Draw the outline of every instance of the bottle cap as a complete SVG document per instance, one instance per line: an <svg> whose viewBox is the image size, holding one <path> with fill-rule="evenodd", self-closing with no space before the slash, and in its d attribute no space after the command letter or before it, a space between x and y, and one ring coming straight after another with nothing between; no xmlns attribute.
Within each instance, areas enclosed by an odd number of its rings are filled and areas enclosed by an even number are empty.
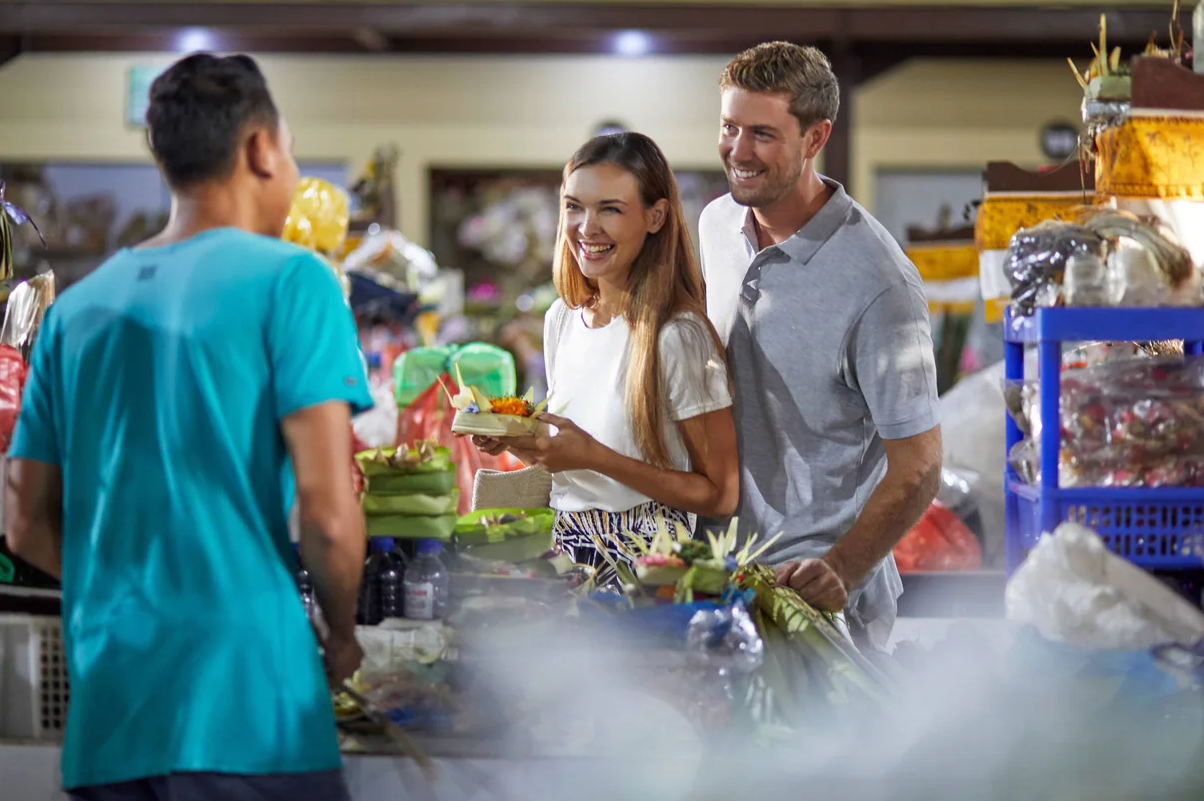
<svg viewBox="0 0 1204 801"><path fill-rule="evenodd" d="M389 552L393 551L395 546L393 539L386 537L376 537L370 539L369 546L370 551L375 552Z"/></svg>
<svg viewBox="0 0 1204 801"><path fill-rule="evenodd" d="M443 543L435 539L422 539L417 542L416 549L418 553L427 554L440 553L443 549Z"/></svg>

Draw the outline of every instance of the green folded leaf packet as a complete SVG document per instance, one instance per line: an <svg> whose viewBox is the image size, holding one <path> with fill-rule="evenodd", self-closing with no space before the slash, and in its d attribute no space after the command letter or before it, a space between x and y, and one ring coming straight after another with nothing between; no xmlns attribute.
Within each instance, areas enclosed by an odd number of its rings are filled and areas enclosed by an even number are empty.
<svg viewBox="0 0 1204 801"><path fill-rule="evenodd" d="M552 530L555 512L545 509L498 509L480 510L461 517L455 527L455 536L462 552L475 558L517 564L538 559L553 548Z"/></svg>
<svg viewBox="0 0 1204 801"><path fill-rule="evenodd" d="M365 451L356 455L357 464L365 476L365 490L361 502L366 518L368 536L398 539L421 539L450 540L458 518L457 511L460 493L457 484L456 469L449 449L435 446L432 441L419 441L411 448L382 448Z"/></svg>
<svg viewBox="0 0 1204 801"><path fill-rule="evenodd" d="M437 495L446 495L457 488L455 467L439 472L404 474L385 474L366 477L366 494L376 496L416 494Z"/></svg>
<svg viewBox="0 0 1204 801"><path fill-rule="evenodd" d="M442 515L456 512L460 495L457 487L447 494L430 494L418 493L396 494L382 494L366 493L362 500L362 507L365 515L372 516L395 515Z"/></svg>
<svg viewBox="0 0 1204 801"><path fill-rule="evenodd" d="M433 516L405 515L396 514L390 515L366 515L367 535L369 539L381 537L396 539L431 539L446 542L451 540L458 518L454 511L449 514Z"/></svg>

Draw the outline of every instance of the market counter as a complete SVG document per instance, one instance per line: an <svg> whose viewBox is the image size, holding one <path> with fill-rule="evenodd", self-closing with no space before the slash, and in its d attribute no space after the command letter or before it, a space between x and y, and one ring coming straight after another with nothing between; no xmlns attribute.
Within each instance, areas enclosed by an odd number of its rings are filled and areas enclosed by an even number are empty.
<svg viewBox="0 0 1204 801"><path fill-rule="evenodd" d="M430 783L413 760L394 754L353 753L344 755L346 777L353 801L396 801L403 798L418 801L521 801L572 797L577 801L610 801L633 797L637 781L640 796L673 801L678 798L696 797L685 778L695 774L698 765L686 766L677 760L648 755L640 771L631 771L633 758L595 758L510 753L495 743L418 738L419 746L433 759L437 775ZM0 774L4 781L4 801L66 801L68 797L59 790L59 746L0 742Z"/></svg>
<svg viewBox="0 0 1204 801"><path fill-rule="evenodd" d="M1006 574L1002 571L984 571L907 573L901 575L904 591L899 600L899 618L1004 618L1005 611Z"/></svg>

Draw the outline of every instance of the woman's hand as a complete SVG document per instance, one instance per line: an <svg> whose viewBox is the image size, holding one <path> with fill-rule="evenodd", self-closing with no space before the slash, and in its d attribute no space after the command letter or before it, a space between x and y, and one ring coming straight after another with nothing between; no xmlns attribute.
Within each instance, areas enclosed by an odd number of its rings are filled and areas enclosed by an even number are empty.
<svg viewBox="0 0 1204 801"><path fill-rule="evenodd" d="M545 433L516 437L498 438L498 442L521 457L526 464L536 464L553 473L571 470L594 469L598 453L602 446L591 436L570 420L548 413L541 413L537 419L557 428L556 436Z"/></svg>
<svg viewBox="0 0 1204 801"><path fill-rule="evenodd" d="M472 435L471 440L472 444L479 450L491 456L499 456L509 450L507 445L497 438L478 435Z"/></svg>

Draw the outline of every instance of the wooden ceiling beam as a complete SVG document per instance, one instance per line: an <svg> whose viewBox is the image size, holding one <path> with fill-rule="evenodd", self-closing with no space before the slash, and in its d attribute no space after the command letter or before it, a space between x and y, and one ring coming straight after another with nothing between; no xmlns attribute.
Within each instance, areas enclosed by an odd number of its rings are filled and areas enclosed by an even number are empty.
<svg viewBox="0 0 1204 801"><path fill-rule="evenodd" d="M0 67L20 55L25 49L21 36L17 35L7 35L5 36L0 36Z"/></svg>
<svg viewBox="0 0 1204 801"><path fill-rule="evenodd" d="M392 49L392 42L387 36L372 28L360 28L352 32L352 39L359 44L367 51L375 53L382 53L387 52Z"/></svg>
<svg viewBox="0 0 1204 801"><path fill-rule="evenodd" d="M388 53L557 54L622 52L619 37L626 31L640 31L647 55L730 54L761 41L783 38L860 56L860 81L909 58L1041 58L1090 57L1089 43L1096 37L1099 14L1088 10L990 7L818 8L634 5L457 2L375 3L298 3L116 2L61 3L41 1L0 4L0 40L18 43L0 46L0 63L19 52L174 51L199 49L275 53ZM1165 31L1170 17L1164 9L1108 9L1108 41L1130 50L1143 45L1152 31Z"/></svg>
<svg viewBox="0 0 1204 801"><path fill-rule="evenodd" d="M112 34L80 33L38 34L24 37L24 52L173 52L182 49L180 34L174 31L114 33ZM353 54L365 52L364 47L349 35L335 33L326 36L314 35L273 36L240 34L224 34L214 39L214 46L202 48L225 52L284 53L344 53Z"/></svg>
<svg viewBox="0 0 1204 801"><path fill-rule="evenodd" d="M541 38L588 31L597 33L636 30L670 38L720 35L739 40L782 38L805 41L944 42L1085 42L1095 39L1100 12L1074 8L919 6L905 8L769 7L580 4L447 2L383 3L318 3L105 2L65 3L40 1L5 3L0 18L0 33L48 34L199 28L257 33L316 33L372 31L382 35L440 39L510 37ZM1107 8L1109 39L1123 45L1143 44L1152 31L1165 32L1170 18L1167 8Z"/></svg>

